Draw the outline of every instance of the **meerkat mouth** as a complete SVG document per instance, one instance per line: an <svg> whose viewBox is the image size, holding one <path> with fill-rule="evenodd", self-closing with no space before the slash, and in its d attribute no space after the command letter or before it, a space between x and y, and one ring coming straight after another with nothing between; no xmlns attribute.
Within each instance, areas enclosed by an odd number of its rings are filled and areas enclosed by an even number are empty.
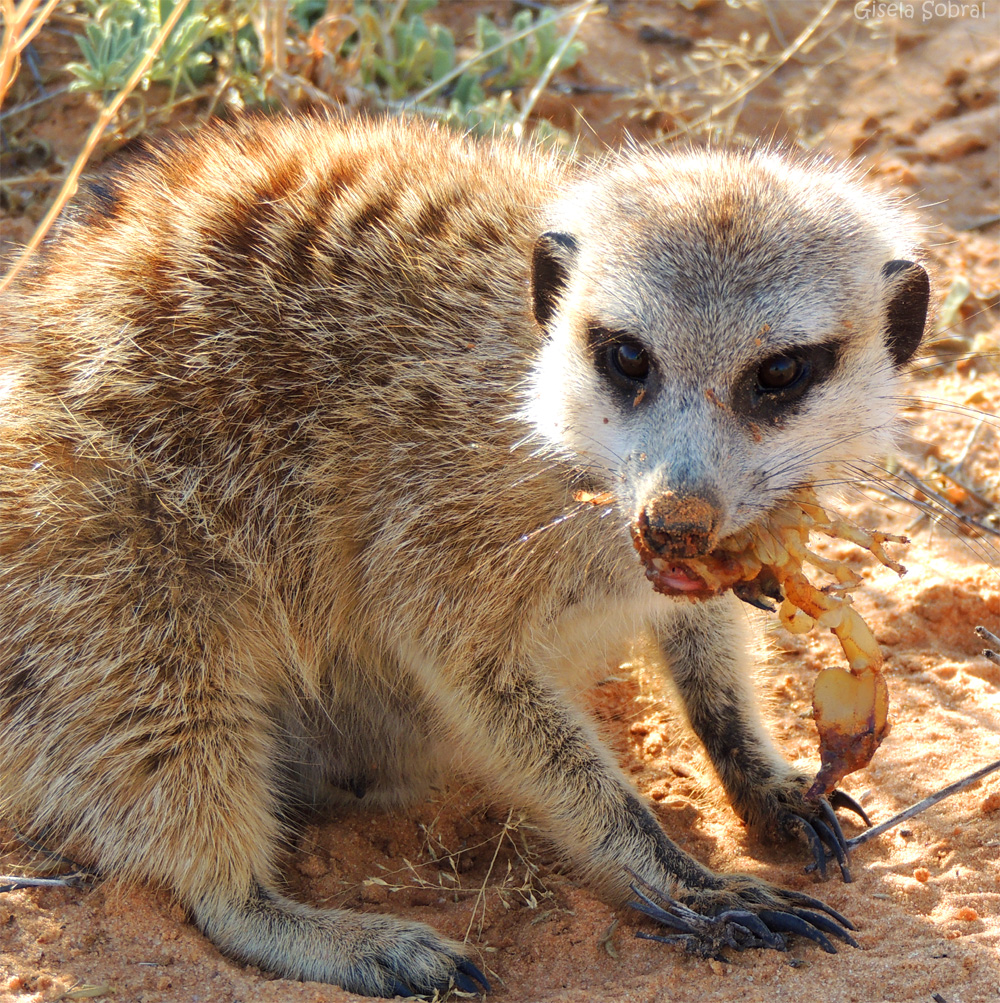
<svg viewBox="0 0 1000 1003"><path fill-rule="evenodd" d="M656 591L670 595L684 595L696 598L715 593L707 592L708 586L704 580L682 564L669 563L661 558L653 558L646 572Z"/></svg>
<svg viewBox="0 0 1000 1003"><path fill-rule="evenodd" d="M742 600L770 612L777 612L782 625L792 633L804 633L819 625L836 634L850 669L826 668L819 673L814 691L814 716L820 736L821 769L809 793L816 798L830 791L844 776L866 765L888 731L888 692L881 673L882 655L871 630L853 606L850 593L862 584L862 578L845 563L821 557L808 547L813 532L834 539L847 541L869 552L882 564L902 575L906 569L885 552L884 543L908 543L905 537L863 530L825 511L812 490L805 487L776 507L764 521L721 540L707 555L669 559L651 549L644 511L630 525L634 547L656 592L699 602L731 590ZM805 576L806 564L830 576L832 581L819 588Z"/></svg>
<svg viewBox="0 0 1000 1003"><path fill-rule="evenodd" d="M647 579L652 583L654 590L666 595L686 597L695 600L710 598L736 586L747 575L747 566L717 547L708 554L700 557L665 556L650 545L651 537L647 513L643 509L630 526L633 544L644 566Z"/></svg>

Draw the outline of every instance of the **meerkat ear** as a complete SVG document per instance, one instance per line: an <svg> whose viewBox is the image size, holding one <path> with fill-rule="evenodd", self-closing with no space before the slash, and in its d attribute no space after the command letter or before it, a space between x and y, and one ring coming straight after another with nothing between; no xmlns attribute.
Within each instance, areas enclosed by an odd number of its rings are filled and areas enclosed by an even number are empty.
<svg viewBox="0 0 1000 1003"><path fill-rule="evenodd" d="M567 234L556 232L547 232L540 235L535 244L532 256L531 292L534 315L540 324L545 325L553 316L559 295L568 282L570 268L576 256L577 244L574 238Z"/></svg>
<svg viewBox="0 0 1000 1003"><path fill-rule="evenodd" d="M907 260L894 260L886 263L881 270L882 277L891 283L892 293L886 309L886 344L897 367L904 365L912 356L918 347L923 336L928 308L930 287L927 272L920 266Z"/></svg>

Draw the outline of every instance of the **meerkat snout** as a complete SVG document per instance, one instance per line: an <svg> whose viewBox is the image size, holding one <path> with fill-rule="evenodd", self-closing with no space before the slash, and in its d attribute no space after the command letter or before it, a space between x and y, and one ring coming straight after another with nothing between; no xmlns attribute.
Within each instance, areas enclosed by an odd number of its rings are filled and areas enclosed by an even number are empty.
<svg viewBox="0 0 1000 1003"><path fill-rule="evenodd" d="M644 542L655 553L663 557L686 558L708 554L715 546L721 521L721 503L714 493L704 488L701 494L667 491L647 503L638 514L637 523Z"/></svg>

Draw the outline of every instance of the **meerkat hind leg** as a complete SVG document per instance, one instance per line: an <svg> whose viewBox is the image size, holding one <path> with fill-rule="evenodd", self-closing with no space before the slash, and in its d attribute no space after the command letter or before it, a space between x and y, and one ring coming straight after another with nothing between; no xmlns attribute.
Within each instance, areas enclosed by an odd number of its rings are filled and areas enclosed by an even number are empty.
<svg viewBox="0 0 1000 1003"><path fill-rule="evenodd" d="M143 591L140 568L94 577L88 610L98 623L118 617L131 623L133 648L83 647L66 612L61 619L38 602L37 647L22 659L37 685L24 689L21 716L7 718L9 740L0 749L0 774L23 789L20 812L36 821L40 832L49 824L101 872L162 883L173 891L199 927L224 953L287 978L326 981L369 996L445 992L451 985L472 993L487 985L460 945L425 925L388 916L320 909L290 900L279 892L278 862L287 833L279 794L287 775L268 680L278 673L264 662L237 661L237 650L210 602L192 587ZM63 670L71 645L96 666L91 672ZM132 581L132 594L145 600L123 614L116 588ZM31 723L58 715L63 729L58 739L46 736ZM32 598L42 590L23 589L25 615L33 615ZM0 648L0 676L6 665Z"/></svg>
<svg viewBox="0 0 1000 1003"><path fill-rule="evenodd" d="M277 817L281 807L265 803L262 790L244 789L241 801L203 795L200 825L175 834L176 845L185 839L190 855L200 861L198 880L191 880L185 872L185 858L173 853L166 873L152 873L173 885L191 912L195 923L224 953L287 978L329 982L369 997L442 993L453 986L469 993L488 988L486 979L465 955L465 948L426 925L391 916L317 908L281 895L276 870L280 828ZM229 847L220 846L219 834L233 831Z"/></svg>

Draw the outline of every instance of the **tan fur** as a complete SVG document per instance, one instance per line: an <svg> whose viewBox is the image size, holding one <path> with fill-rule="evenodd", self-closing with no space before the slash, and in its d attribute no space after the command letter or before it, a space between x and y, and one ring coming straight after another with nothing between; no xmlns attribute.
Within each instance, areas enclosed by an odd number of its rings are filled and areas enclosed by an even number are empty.
<svg viewBox="0 0 1000 1003"><path fill-rule="evenodd" d="M654 594L644 579L625 527L635 511L664 491L670 449L690 448L716 470L726 532L755 517L794 483L882 437L891 407L862 400L867 383L831 414L862 406L860 444L768 482L752 500L736 499L740 457L755 447L779 459L803 448L791 422L762 436L730 420L724 360L707 370L681 338L675 373L710 392L692 406L688 429L710 429L706 447L692 446L660 394L634 411L649 424L635 441L586 362L580 326L597 310L603 322L640 328L657 350L708 306L682 280L669 279L674 298L656 298L666 265L644 270L659 228L693 256L731 253L703 241L735 213L745 241L790 225L767 210L767 198L808 201L796 168L753 168L752 158L707 156L694 173L660 154L633 154L584 168L506 143L477 143L416 123L336 125L307 119L220 126L146 154L98 185L5 303L0 361L0 588L0 781L10 809L108 874L167 883L220 948L288 977L328 980L370 995L447 985L464 950L417 923L313 909L280 896L276 860L289 810L357 796L375 807L418 795L436 775L444 742L499 795L529 809L584 876L619 901L635 875L706 910L782 904L780 889L713 874L670 843L594 732L552 679L555 664L617 646L653 626L693 719L741 813L774 829L801 787L758 726L731 596L695 606ZM881 202L862 203L859 220L829 208L861 196L850 186L799 208L831 223L778 255L777 270L804 260L800 292L818 277L806 267L812 241L825 269L854 240L857 260L831 279L841 298L811 308L824 325L856 324L851 366L869 365L883 394L894 378L881 339L887 285L863 273L897 254L878 230L897 219ZM533 252L541 232L574 229L583 254L547 334L532 315ZM729 368L767 353L752 341L766 311L728 345ZM594 485L619 492L616 512L574 502L575 490ZM716 340L747 308L735 297L718 303ZM712 728L743 727L733 746L712 748ZM759 189L749 212L732 199L748 184ZM814 185L834 190L847 183L816 169Z"/></svg>

